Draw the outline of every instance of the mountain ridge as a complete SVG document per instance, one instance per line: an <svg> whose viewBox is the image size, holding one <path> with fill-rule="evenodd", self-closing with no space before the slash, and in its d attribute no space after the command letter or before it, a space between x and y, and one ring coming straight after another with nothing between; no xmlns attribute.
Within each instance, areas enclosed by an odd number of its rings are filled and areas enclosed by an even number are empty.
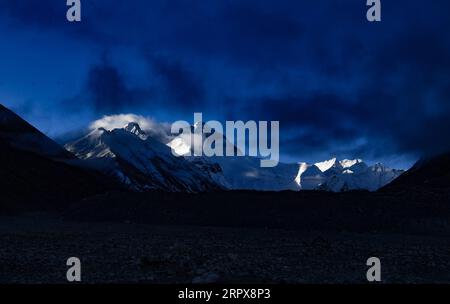
<svg viewBox="0 0 450 304"><path fill-rule="evenodd" d="M166 147L170 148L180 160L187 161L202 171L206 171L211 180L221 188L232 190L280 191L289 190L297 191L302 190L321 190L337 192L351 190L365 190L374 191L395 179L403 172L389 169L379 172L372 166L368 166L360 159L347 159L339 160L335 158L310 165L280 163L276 168L261 168L257 157L240 156L226 157L211 157L191 156L193 149L191 142L192 138L176 137L164 144L156 140L140 127L137 121L130 121L121 128L117 128L117 124L108 118L108 122L116 127L109 131L100 128L91 132L121 132L125 131L133 134L142 141L152 141L151 146L159 146L161 155L168 155ZM83 159L100 158L104 157L115 158L114 151L106 148L100 156L97 151L101 145L90 145L86 152L84 147L79 147L77 141L66 144L66 148ZM128 156L122 154L122 162L129 161ZM202 143L207 137L204 133L202 139L196 142ZM175 161L170 155L168 163ZM139 117L138 115L130 114L129 117ZM223 135L225 144L227 141L225 135ZM364 181L357 181L358 177ZM172 172L167 172L169 177ZM198 124L193 128L199 128ZM141 190L146 188L139 186ZM196 189L202 191L201 187ZM122 171L121 175L126 176ZM146 153L141 149L141 153ZM150 130L155 133L154 129Z"/></svg>
<svg viewBox="0 0 450 304"><path fill-rule="evenodd" d="M194 164L172 155L170 148L149 136L145 135L137 123L133 123L110 131L103 128L94 130L86 136L76 141L66 144L65 148L82 159L107 163L106 167L99 168L99 170L118 179L132 189L140 191L155 189L170 191L200 192L205 191L220 190L222 186L207 178L211 177L197 169Z"/></svg>
<svg viewBox="0 0 450 304"><path fill-rule="evenodd" d="M1 104L0 105L0 139L19 149L36 153L43 156L59 159L74 159L75 157L70 153L29 123L23 119L18 115Z"/></svg>
<svg viewBox="0 0 450 304"><path fill-rule="evenodd" d="M229 190L281 191L288 190L322 190L336 192L352 190L365 190L374 191L384 186L399 176L403 171L388 168L382 165L369 166L360 159L349 159L339 160L335 157L329 160L313 164L299 163L281 163L275 168L260 168L260 158L243 156L227 157L212 157L176 156L171 152L181 149L181 155L193 149L184 141L173 146L174 140L164 133L157 123L147 124L144 130L137 121L142 121L142 116L132 114L113 116L121 118L118 122L108 116L107 123L93 123L88 133L66 144L62 147L8 109L0 106L0 138L14 147L35 153L51 159L60 159L68 164L88 170L94 170L116 180L127 188L136 191L156 190L197 193L206 191ZM161 142L161 138L166 138L165 142ZM159 139L153 138L155 133Z"/></svg>

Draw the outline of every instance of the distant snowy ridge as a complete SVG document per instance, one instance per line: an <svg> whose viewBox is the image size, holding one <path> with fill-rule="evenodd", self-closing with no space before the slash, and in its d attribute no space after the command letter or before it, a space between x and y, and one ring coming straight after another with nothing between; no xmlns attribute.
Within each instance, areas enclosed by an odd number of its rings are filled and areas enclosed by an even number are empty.
<svg viewBox="0 0 450 304"><path fill-rule="evenodd" d="M375 191L391 182L401 175L405 171L401 170L391 169L381 164L376 164L370 167L360 159L350 160L346 159L339 162L336 158L332 159L312 165L308 165L302 162L299 166L299 172L296 178L297 184L304 190L322 190L336 192L355 190L364 190Z"/></svg>
<svg viewBox="0 0 450 304"><path fill-rule="evenodd" d="M168 133L168 127L137 115L128 114L105 117L91 124L91 133L64 146L88 164L114 176L130 187L138 190L155 189L163 189L169 191L181 191L198 192L215 189L272 191L295 190L322 190L336 192L354 190L365 190L374 191L389 183L404 172L388 168L381 164L369 166L360 159L349 159L339 160L335 158L313 164L302 163L296 164L280 164L273 168L260 168L260 158L244 156L222 157L205 157L189 156L193 151L191 135L175 137ZM194 141L201 144L206 138L201 138ZM193 125L192 130L201 126ZM171 149L178 157L173 156Z"/></svg>
<svg viewBox="0 0 450 304"><path fill-rule="evenodd" d="M393 180L404 172L400 170L392 170L383 166L381 170L378 164L369 168L361 159L345 159L340 161L336 158L317 163L312 165L304 163L294 164L286 164L280 163L276 168L260 168L257 157L243 157L213 157L206 161L217 163L222 167L224 177L231 189L238 189L271 191L294 190L323 190L336 192L350 190L367 190L374 191L382 187ZM185 137L181 136L174 139L167 144L170 147L179 155L183 155L192 154L191 137ZM189 157L186 159L195 159L195 157ZM201 140L196 143L204 142ZM225 136L223 141L226 142Z"/></svg>

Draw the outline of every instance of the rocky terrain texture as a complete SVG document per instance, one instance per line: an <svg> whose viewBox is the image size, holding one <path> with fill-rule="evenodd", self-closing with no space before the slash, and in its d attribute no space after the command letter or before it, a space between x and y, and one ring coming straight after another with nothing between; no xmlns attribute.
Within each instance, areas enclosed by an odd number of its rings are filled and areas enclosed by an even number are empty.
<svg viewBox="0 0 450 304"><path fill-rule="evenodd" d="M382 282L387 283L450 283L450 239L446 236L405 235L381 233L350 233L302 232L291 230L252 228L241 229L220 227L156 226L128 223L78 223L40 217L2 217L0 221L0 283L66 283L67 258L75 256L80 258L82 265L82 282L87 283L366 283L366 260L372 256L380 257L382 265Z"/></svg>

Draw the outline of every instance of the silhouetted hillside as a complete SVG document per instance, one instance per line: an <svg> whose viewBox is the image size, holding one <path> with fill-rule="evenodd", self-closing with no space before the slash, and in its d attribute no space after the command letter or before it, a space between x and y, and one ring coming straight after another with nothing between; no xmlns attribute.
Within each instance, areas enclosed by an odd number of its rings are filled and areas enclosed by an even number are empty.
<svg viewBox="0 0 450 304"><path fill-rule="evenodd" d="M432 158L422 160L415 164L412 168L381 190L385 191L389 191L405 189L409 189L433 191L445 191L450 190L450 153L446 153Z"/></svg>
<svg viewBox="0 0 450 304"><path fill-rule="evenodd" d="M68 165L64 163L52 160L31 152L23 151L12 147L0 139L0 190L2 197L0 201L0 209L3 213L21 211L26 212L51 210L64 208L69 202L81 199L85 197L107 191L113 187L118 188L110 180L96 173Z"/></svg>

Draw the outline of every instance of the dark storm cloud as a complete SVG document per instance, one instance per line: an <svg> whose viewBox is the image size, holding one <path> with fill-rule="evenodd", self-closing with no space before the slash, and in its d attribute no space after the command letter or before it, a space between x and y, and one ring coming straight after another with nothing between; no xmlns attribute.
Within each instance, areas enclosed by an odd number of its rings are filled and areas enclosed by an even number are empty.
<svg viewBox="0 0 450 304"><path fill-rule="evenodd" d="M48 30L53 32L60 33L71 39L75 38L80 39L84 39L88 41L93 41L104 44L112 42L111 36L106 33L100 31L96 25L100 18L96 21L95 12L101 12L101 1L89 0L81 0L83 11L82 9L83 22L74 26L75 25L66 21L66 14L68 7L65 0L39 0L35 1L23 0L2 0L0 3L0 15L3 19L7 18L12 26L22 29L29 29L37 31Z"/></svg>
<svg viewBox="0 0 450 304"><path fill-rule="evenodd" d="M86 82L79 94L73 97L64 100L64 105L69 109L74 109L89 108L99 115L114 114L130 110L137 106L148 103L154 96L154 92L151 88L131 87L127 84L124 76L117 68L106 61L102 63L92 66L88 73Z"/></svg>
<svg viewBox="0 0 450 304"><path fill-rule="evenodd" d="M408 151L428 153L435 153L450 149L450 143L448 139L450 135L450 55L449 39L417 28L414 32L409 32L403 37L384 46L369 65L367 80L373 80L366 85L360 94L361 103L360 108L360 115L364 116L364 123L360 125L375 136L390 138L394 147L399 151Z"/></svg>
<svg viewBox="0 0 450 304"><path fill-rule="evenodd" d="M57 25L61 15L65 17L66 5L65 1L44 0L36 1L14 0L16 1L4 1L0 2L0 12L5 15L14 19L24 26L32 26L51 27Z"/></svg>
<svg viewBox="0 0 450 304"><path fill-rule="evenodd" d="M116 68L108 65L103 65L99 66L95 66L89 71L86 90L92 94L92 100L94 108L95 109L100 112L106 112L109 114L123 110L126 105L131 105L137 101L137 92L128 88L122 76Z"/></svg>
<svg viewBox="0 0 450 304"><path fill-rule="evenodd" d="M359 139L365 139L367 143L347 149L349 154L376 157L392 153L432 154L450 150L450 82L450 55L449 40L435 34L418 29L413 32L407 33L400 39L396 38L382 44L377 52L371 57L366 59L361 66L355 68L356 63L342 67L336 72L342 75L349 75L356 70L360 70L361 83L348 95L340 93L305 96L272 97L247 103L246 112L253 113L270 120L280 120L283 131L282 138L285 142L285 151L312 151L331 150ZM295 134L295 129L303 131Z"/></svg>
<svg viewBox="0 0 450 304"><path fill-rule="evenodd" d="M180 62L172 62L166 59L160 58L156 58L150 61L151 66L156 74L156 75L160 77L167 96L169 98L176 103L185 107L191 107L200 111L204 101L204 89L200 80L194 75L192 71L188 71Z"/></svg>
<svg viewBox="0 0 450 304"><path fill-rule="evenodd" d="M264 120L273 120L280 121L281 132L280 137L283 153L314 153L328 151L328 154L335 154L338 150L336 146L349 145L354 141L365 136L364 129L359 127L362 122L362 118L358 116L359 110L357 105L334 94L318 94L307 97L268 98L263 100L256 100L247 104L251 105L244 110L248 113L248 120L252 116L256 116Z"/></svg>
<svg viewBox="0 0 450 304"><path fill-rule="evenodd" d="M103 59L101 64L94 64L90 68L84 85L80 93L75 96L64 101L65 105L72 110L81 107L90 108L99 115L119 113L125 111L132 111L137 108L144 110L156 110L162 107L167 107L177 109L190 108L202 111L204 104L204 88L201 81L193 72L188 70L179 62L174 62L161 58L147 58L153 81L149 81L144 84L132 86L127 82L126 73L115 66L103 54Z"/></svg>
<svg viewBox="0 0 450 304"><path fill-rule="evenodd" d="M86 83L77 97L70 99L74 105L82 104L101 114L123 111L138 112L144 107L154 110L167 109L173 114L216 109L217 118L250 119L278 119L282 128L282 152L291 153L334 151L353 156L380 156L409 153L413 154L432 153L449 148L450 124L450 62L450 20L447 15L450 5L449 1L383 1L382 23L370 24L365 20L366 0L280 1L249 0L245 1L147 1L141 0L123 1L83 0L83 23L76 25L65 22L65 1L41 0L30 6L30 1L17 0L0 2L0 12L12 19L18 27L35 30L46 29L81 41L94 49L110 51L116 55L107 63L94 63L86 73ZM131 71L123 65L123 61L147 66L144 79L135 85L130 79ZM124 48L136 50L136 57L123 52Z"/></svg>
<svg viewBox="0 0 450 304"><path fill-rule="evenodd" d="M345 125L348 121L353 122L356 118L357 108L352 106L348 101L343 100L338 96L330 94L319 94L314 96L306 97L267 98L262 100L256 100L250 103L251 105L244 110L266 120L277 120L282 121L285 127L291 129L295 129L299 124L303 127L315 129L328 124L339 125Z"/></svg>
<svg viewBox="0 0 450 304"><path fill-rule="evenodd" d="M170 50L172 53L180 51L188 55L194 53L203 57L220 56L242 63L256 63L261 60L270 65L275 59L282 60L290 52L289 60L295 60L298 49L302 30L297 12L302 8L302 4L283 1L276 3L269 1L219 1L215 2L175 0L169 2L161 1L133 0L129 2L119 1L112 3L106 0L82 0L82 22L78 24L68 23L65 19L67 7L64 0L43 0L32 2L28 0L6 0L0 4L0 13L14 20L18 25L35 29L42 28L89 39L104 46L121 45L144 47L152 46L160 51ZM282 52L285 56L277 56Z"/></svg>

